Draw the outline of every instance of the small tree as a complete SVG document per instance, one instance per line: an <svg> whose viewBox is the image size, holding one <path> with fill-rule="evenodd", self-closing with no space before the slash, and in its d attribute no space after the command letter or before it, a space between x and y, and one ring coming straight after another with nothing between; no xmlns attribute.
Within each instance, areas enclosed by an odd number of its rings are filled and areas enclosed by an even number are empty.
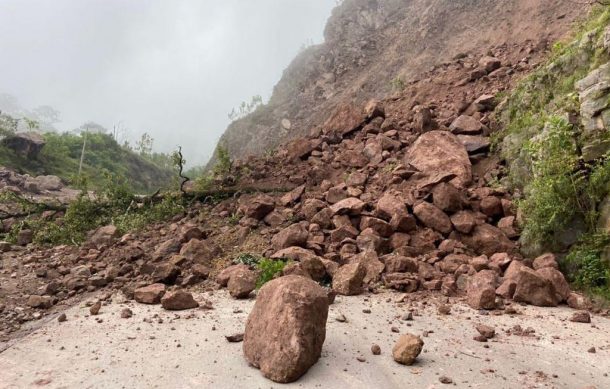
<svg viewBox="0 0 610 389"><path fill-rule="evenodd" d="M143 133L139 141L136 142L136 146L135 150L142 156L146 157L151 155L153 146L154 140L148 133Z"/></svg>
<svg viewBox="0 0 610 389"><path fill-rule="evenodd" d="M251 98L250 102L242 102L237 109L234 108L228 115L229 119L233 121L244 117L253 112L263 104L262 96L256 95Z"/></svg>

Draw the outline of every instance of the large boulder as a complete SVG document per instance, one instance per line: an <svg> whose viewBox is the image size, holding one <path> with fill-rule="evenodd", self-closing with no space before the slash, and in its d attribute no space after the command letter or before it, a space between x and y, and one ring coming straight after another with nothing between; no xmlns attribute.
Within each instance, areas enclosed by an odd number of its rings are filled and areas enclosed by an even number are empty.
<svg viewBox="0 0 610 389"><path fill-rule="evenodd" d="M252 198L244 198L240 203L240 211L247 217L253 218L257 220L261 220L275 208L275 202L273 198L266 194L262 194L256 196Z"/></svg>
<svg viewBox="0 0 610 389"><path fill-rule="evenodd" d="M340 267L335 273L333 277L332 289L339 294L344 295L356 295L362 293L362 286L364 278L367 274L367 270L364 265L359 262L355 262Z"/></svg>
<svg viewBox="0 0 610 389"><path fill-rule="evenodd" d="M64 186L60 178L56 176L52 175L48 175L46 176L36 176L35 180L39 189L49 191L57 191L59 190Z"/></svg>
<svg viewBox="0 0 610 389"><path fill-rule="evenodd" d="M482 270L469 279L467 287L467 303L474 309L494 309L496 306L495 300L496 294L496 274L491 270Z"/></svg>
<svg viewBox="0 0 610 389"><path fill-rule="evenodd" d="M293 246L303 246L306 244L309 234L307 229L303 223L297 223L285 228L278 233L273 237L271 242L273 246L276 250L279 250Z"/></svg>
<svg viewBox="0 0 610 389"><path fill-rule="evenodd" d="M515 301L527 303L538 306L557 306L559 301L558 296L553 283L542 275L527 267L522 267L519 273L516 288L513 297Z"/></svg>
<svg viewBox="0 0 610 389"><path fill-rule="evenodd" d="M413 210L416 217L426 226L445 234L449 234L452 230L452 224L450 218L441 210L432 204L426 202L422 202L415 206Z"/></svg>
<svg viewBox="0 0 610 389"><path fill-rule="evenodd" d="M198 302L193 298L192 294L186 291L181 290L177 290L166 293L161 299L161 304L164 309L169 310L182 310L191 309L199 307Z"/></svg>
<svg viewBox="0 0 610 389"><path fill-rule="evenodd" d="M309 279L297 276L284 276L269 282L260 289L255 305L248 318L244 335L243 349L245 357L249 364L260 369L264 376L276 382L283 383L293 382L303 375L319 359L326 336L326 324L329 306L328 294L321 286Z"/></svg>
<svg viewBox="0 0 610 389"><path fill-rule="evenodd" d="M557 296L558 301L561 302L567 301L571 293L570 287L567 281L562 273L558 270L554 268L550 267L546 267L536 270L536 272L546 279L550 281L553 285L555 289Z"/></svg>
<svg viewBox="0 0 610 389"><path fill-rule="evenodd" d="M134 298L137 302L147 304L157 304L161 302L161 299L165 293L166 288L164 284L159 283L155 283L147 286L135 289L134 294Z"/></svg>
<svg viewBox="0 0 610 389"><path fill-rule="evenodd" d="M465 187L472 179L472 167L465 147L456 136L446 131L432 131L423 134L414 142L405 155L405 162L419 170L429 175L434 175L442 172L455 174L456 178L451 182L458 187Z"/></svg>
<svg viewBox="0 0 610 389"><path fill-rule="evenodd" d="M485 255L490 256L496 253L503 253L501 252L511 253L515 251L515 247L513 242L509 240L506 236L500 229L489 224L481 224L476 226L475 226L471 235L462 235L461 240L479 255Z"/></svg>
<svg viewBox="0 0 610 389"><path fill-rule="evenodd" d="M258 278L258 274L250 269L242 268L237 268L231 275L228 282L227 286L230 294L233 298L240 299L247 298L250 294L256 287L256 283Z"/></svg>
<svg viewBox="0 0 610 389"><path fill-rule="evenodd" d="M2 144L13 150L18 154L29 159L34 159L38 157L38 155L46 143L40 134L33 132L23 132L8 136L1 141Z"/></svg>
<svg viewBox="0 0 610 389"><path fill-rule="evenodd" d="M322 126L324 134L333 135L339 139L362 126L366 116L361 109L353 105L343 105L338 107Z"/></svg>

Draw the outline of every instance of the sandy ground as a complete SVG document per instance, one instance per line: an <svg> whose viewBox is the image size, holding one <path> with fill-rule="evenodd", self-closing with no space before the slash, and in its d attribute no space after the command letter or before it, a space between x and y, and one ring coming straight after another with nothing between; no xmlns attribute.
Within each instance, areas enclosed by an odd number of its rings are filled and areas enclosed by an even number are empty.
<svg viewBox="0 0 610 389"><path fill-rule="evenodd" d="M258 370L248 366L243 357L241 343L228 343L224 336L241 332L254 300L234 301L221 291L211 295L198 295L198 299L209 298L216 309L167 312L160 307L120 302L120 297L103 306L99 316L90 316L85 304L66 310L68 320L63 323L51 320L29 335L15 342L0 354L0 388L270 388L287 387L310 388L431 388L451 387L439 382L439 377L446 376L453 380L453 386L475 388L583 388L591 385L599 389L610 388L610 319L594 316L590 325L567 321L574 311L567 308L518 307L519 315L484 315L460 304L453 305L451 316L438 315L435 300L425 305L418 303L396 303L401 295L388 293L368 296L338 297L329 314L327 337L321 359L303 378L290 385L276 384L263 378ZM425 347L416 364L409 367L396 364L391 357L391 348L400 334L392 331L392 326L401 333L409 332L424 336ZM484 323L495 327L497 336L485 344L474 341L476 323ZM523 328L532 327L535 331L534 336L509 335L506 331L518 324ZM120 319L120 310L129 306L135 314L131 319ZM413 321L404 321L399 318L411 308L417 311ZM381 345L382 354L374 357L370 350L372 343ZM344 314L346 323L335 320ZM594 346L596 353L587 352Z"/></svg>

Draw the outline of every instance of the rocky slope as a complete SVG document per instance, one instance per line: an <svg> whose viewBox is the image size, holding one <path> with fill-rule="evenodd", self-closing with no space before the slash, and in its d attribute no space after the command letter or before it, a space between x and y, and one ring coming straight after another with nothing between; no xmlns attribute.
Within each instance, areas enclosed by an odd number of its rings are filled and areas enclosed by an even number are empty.
<svg viewBox="0 0 610 389"><path fill-rule="evenodd" d="M565 32L573 21L583 14L587 7L569 0L516 0L504 1L482 0L453 1L449 0L345 0L332 13L325 30L325 43L309 48L297 56L287 69L275 88L269 103L252 114L231 124L219 142L236 158L266 153L287 140L305 135L321 124L338 105L349 102L362 104L371 98L379 98L401 89L412 81L424 78L423 73L465 54L481 56L494 47L505 45L521 47L529 42L544 45L555 40Z"/></svg>
<svg viewBox="0 0 610 389"><path fill-rule="evenodd" d="M284 144L273 157L253 157L235 162L227 178L237 195L221 202L197 204L171 221L120 237L112 226L99 229L83 247L64 246L40 250L24 241L22 246L2 245L0 321L4 338L14 337L24 322L40 318L77 301L85 292L120 289L127 297L143 303L162 303L166 309L181 309L199 305L180 289L213 289L227 285L232 296L244 299L255 289L258 271L245 264L227 268L242 252L292 261L282 272L308 277L330 286L327 293L348 295L385 288L410 293L417 299L439 293L454 299L464 299L472 308L514 311L511 300L549 307L563 302L580 309L591 307L585 298L571 291L551 254L525 259L519 252L519 229L510 191L492 185L506 173L498 158L489 154L490 136L499 128L492 115L498 102L494 97L530 71L547 55L545 39L521 44L501 44L480 55L468 54L423 73L402 92L363 104L342 104L326 117L323 124L306 137ZM244 188L263 187L269 194L243 194Z"/></svg>

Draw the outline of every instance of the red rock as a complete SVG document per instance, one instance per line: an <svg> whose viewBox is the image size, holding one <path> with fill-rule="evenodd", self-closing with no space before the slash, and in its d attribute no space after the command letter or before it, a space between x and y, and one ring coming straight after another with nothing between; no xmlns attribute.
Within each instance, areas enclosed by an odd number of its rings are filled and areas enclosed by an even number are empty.
<svg viewBox="0 0 610 389"><path fill-rule="evenodd" d="M117 227L113 225L109 225L98 228L89 239L89 242L93 244L94 246L99 247L106 245L108 245L114 241L119 237L119 233Z"/></svg>
<svg viewBox="0 0 610 389"><path fill-rule="evenodd" d="M592 308L592 303L586 297L574 292L571 292L567 300L568 306L574 309L583 310L587 310Z"/></svg>
<svg viewBox="0 0 610 389"><path fill-rule="evenodd" d="M239 268L231 273L227 286L230 294L233 298L240 299L247 298L250 294L256 287L256 283L258 278L258 274L251 270L244 268Z"/></svg>
<svg viewBox="0 0 610 389"><path fill-rule="evenodd" d="M390 221L390 225L393 230L399 232L410 232L416 229L416 220L414 216L409 214L405 212L395 213L392 217Z"/></svg>
<svg viewBox="0 0 610 389"><path fill-rule="evenodd" d="M408 273L387 273L383 275L383 281L386 288L391 288L403 292L408 293L412 293L418 290L419 285L419 281L416 275Z"/></svg>
<svg viewBox="0 0 610 389"><path fill-rule="evenodd" d="M522 302L526 302L538 306L557 306L558 304L557 293L552 282L542 276L533 270L526 267L522 267L519 273L516 289L513 298L515 301Z"/></svg>
<svg viewBox="0 0 610 389"><path fill-rule="evenodd" d="M161 299L161 304L164 309L169 310L183 310L195 308L199 307L199 304L194 299L191 293L181 290L167 292Z"/></svg>
<svg viewBox="0 0 610 389"><path fill-rule="evenodd" d="M322 126L324 134L333 134L342 137L359 128L363 123L366 115L359 110L359 109L352 105L342 105L334 111L334 112Z"/></svg>
<svg viewBox="0 0 610 389"><path fill-rule="evenodd" d="M154 271L152 275L152 279L154 283L163 283L169 285L175 284L176 279L180 274L180 269L176 266L175 266L170 263L164 263L156 266Z"/></svg>
<svg viewBox="0 0 610 389"><path fill-rule="evenodd" d="M210 242L205 240L191 239L190 241L183 245L180 251L180 255L181 255L197 264L202 264L207 266L211 266L212 262L220 253L220 249L214 244Z"/></svg>
<svg viewBox="0 0 610 389"><path fill-rule="evenodd" d="M365 205L365 203L359 199L355 198L347 198L340 201L330 207L334 215L335 214L340 214L359 215L362 211Z"/></svg>
<svg viewBox="0 0 610 389"><path fill-rule="evenodd" d="M397 196L390 193L384 193L378 201L376 207L376 213L379 217L384 219L389 220L395 215L408 215L408 213L404 200Z"/></svg>
<svg viewBox="0 0 610 389"><path fill-rule="evenodd" d="M249 270L248 266L244 264L236 264L238 265L233 265L226 268L221 271L216 277L216 282L222 287L227 286L230 279L233 273L245 270Z"/></svg>
<svg viewBox="0 0 610 389"><path fill-rule="evenodd" d="M492 339L495 335L495 329L492 327L482 324L477 324L475 327L478 332L484 337L487 339Z"/></svg>
<svg viewBox="0 0 610 389"><path fill-rule="evenodd" d="M544 267L535 271L546 279L550 281L553 285L557 293L559 302L563 302L567 300L571 292L570 287L563 274L558 270L554 268L550 267Z"/></svg>
<svg viewBox="0 0 610 389"><path fill-rule="evenodd" d="M472 178L471 164L466 149L456 136L446 131L431 131L420 136L407 151L404 161L424 173L431 175L440 172L452 173L456 175L456 179L452 181L457 187L464 187L471 182Z"/></svg>
<svg viewBox="0 0 610 389"><path fill-rule="evenodd" d="M30 307L35 308L46 309L50 308L53 304L50 296L49 296L30 295L27 301L27 305Z"/></svg>
<svg viewBox="0 0 610 389"><path fill-rule="evenodd" d="M261 194L254 197L253 198L249 197L240 198L240 211L247 217L253 218L257 220L261 220L275 208L275 202L273 198L265 194Z"/></svg>
<svg viewBox="0 0 610 389"><path fill-rule="evenodd" d="M279 203L281 205L285 207L297 202L301 197L303 194L305 190L305 185L302 185L298 187L285 194L280 198Z"/></svg>
<svg viewBox="0 0 610 389"><path fill-rule="evenodd" d="M556 269L559 269L555 256L551 253L546 253L534 259L532 266L535 270L537 270L548 267Z"/></svg>
<svg viewBox="0 0 610 389"><path fill-rule="evenodd" d="M134 294L134 298L137 302L147 304L156 304L160 303L162 297L165 293L165 285L160 283L156 283L143 287L135 289Z"/></svg>
<svg viewBox="0 0 610 389"><path fill-rule="evenodd" d="M353 261L357 261L365 267L366 273L363 282L366 284L377 281L379 280L385 266L378 258L377 253L373 250L365 250L352 258Z"/></svg>
<svg viewBox="0 0 610 389"><path fill-rule="evenodd" d="M575 312L570 319L571 322L584 323L591 323L591 317L588 311L581 311L579 312Z"/></svg>
<svg viewBox="0 0 610 389"><path fill-rule="evenodd" d="M458 211L462 209L463 203L462 196L460 192L456 187L449 183L440 183L434 187L432 191L433 199L433 204L437 207L443 211L452 213Z"/></svg>
<svg viewBox="0 0 610 389"><path fill-rule="evenodd" d="M498 221L498 227L510 240L519 236L518 232L515 229L515 216L506 216Z"/></svg>
<svg viewBox="0 0 610 389"><path fill-rule="evenodd" d="M500 296L506 299L512 299L515 291L517 283L516 280L512 279L505 279L496 290L496 295Z"/></svg>
<svg viewBox="0 0 610 389"><path fill-rule="evenodd" d="M362 216L360 224L360 230L363 231L368 228L373 229L379 236L383 237L387 237L392 236L393 230L390 224L381 219L376 218L367 216Z"/></svg>
<svg viewBox="0 0 610 389"><path fill-rule="evenodd" d="M284 383L293 382L303 375L319 359L326 334L326 325L329 303L325 290L313 281L298 276L286 276L268 282L261 289L246 324L243 347L245 357L249 364L260 369L265 377L276 382Z"/></svg>
<svg viewBox="0 0 610 389"><path fill-rule="evenodd" d="M482 133L483 126L480 121L470 116L465 115L461 115L452 122L449 128L454 134L465 134L474 135Z"/></svg>
<svg viewBox="0 0 610 389"><path fill-rule="evenodd" d="M355 262L340 267L335 273L333 277L332 289L339 294L344 295L356 295L361 293L363 281L366 274L366 268L359 262Z"/></svg>
<svg viewBox="0 0 610 389"><path fill-rule="evenodd" d="M421 352L423 348L424 343L420 337L410 334L403 334L398 340L394 346L392 351L393 359L397 362L404 365L412 365L415 361L417 357Z"/></svg>
<svg viewBox="0 0 610 389"><path fill-rule="evenodd" d="M484 270L479 272L470 278L467 288L467 301L468 305L475 309L495 309L496 305L495 300L496 295L495 291L496 287L496 274L490 270Z"/></svg>
<svg viewBox="0 0 610 389"><path fill-rule="evenodd" d="M472 231L476 224L476 220L470 211L460 211L450 217L451 221L456 230L461 233L468 234Z"/></svg>
<svg viewBox="0 0 610 389"><path fill-rule="evenodd" d="M385 271L389 273L398 273L396 272L405 273L403 272L418 273L418 263L415 259L393 254L394 255L388 255L383 258L385 265Z"/></svg>
<svg viewBox="0 0 610 389"><path fill-rule="evenodd" d="M444 234L449 234L452 230L452 225L448 216L441 210L432 204L426 202L422 202L415 206L413 211L416 217L425 225Z"/></svg>
<svg viewBox="0 0 610 389"><path fill-rule="evenodd" d="M489 217L495 217L503 215L503 210L501 201L498 197L492 196L487 196L482 199L480 203L480 208L482 213Z"/></svg>
<svg viewBox="0 0 610 389"><path fill-rule="evenodd" d="M515 251L514 243L509 240L500 229L497 228L488 224L482 224L476 226L470 236L464 235L460 238L464 243L479 254L492 255L498 252L507 252L509 253Z"/></svg>
<svg viewBox="0 0 610 389"><path fill-rule="evenodd" d="M301 223L297 223L285 228L278 233L273 237L271 242L273 246L276 250L280 250L288 247L295 246L304 246L308 240L309 234L306 227Z"/></svg>

